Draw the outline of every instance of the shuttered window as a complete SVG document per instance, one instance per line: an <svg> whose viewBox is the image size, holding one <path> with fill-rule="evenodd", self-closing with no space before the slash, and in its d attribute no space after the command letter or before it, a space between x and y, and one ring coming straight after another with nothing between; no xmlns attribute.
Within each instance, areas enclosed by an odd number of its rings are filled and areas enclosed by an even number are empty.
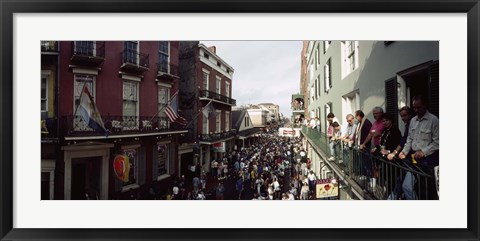
<svg viewBox="0 0 480 241"><path fill-rule="evenodd" d="M436 116L439 117L439 63L440 62L436 61L430 66L429 70L430 72L430 101L429 112L430 112Z"/></svg>
<svg viewBox="0 0 480 241"><path fill-rule="evenodd" d="M398 103L397 86L397 82L396 78L392 78L386 81L385 82L385 93L386 113L391 113L394 117L394 122L398 124Z"/></svg>

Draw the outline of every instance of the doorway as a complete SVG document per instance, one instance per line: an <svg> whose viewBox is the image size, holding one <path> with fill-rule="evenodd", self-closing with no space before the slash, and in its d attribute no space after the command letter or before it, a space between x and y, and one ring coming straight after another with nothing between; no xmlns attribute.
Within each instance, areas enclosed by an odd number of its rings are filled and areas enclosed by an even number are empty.
<svg viewBox="0 0 480 241"><path fill-rule="evenodd" d="M101 169L102 157L88 157L84 158L73 158L72 161L71 188L71 200L85 200L87 199L96 200L100 199L100 189Z"/></svg>

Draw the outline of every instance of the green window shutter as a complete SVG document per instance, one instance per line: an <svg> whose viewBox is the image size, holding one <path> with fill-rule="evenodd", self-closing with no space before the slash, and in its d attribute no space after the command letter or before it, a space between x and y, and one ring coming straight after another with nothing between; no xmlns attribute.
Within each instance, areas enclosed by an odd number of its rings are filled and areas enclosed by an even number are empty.
<svg viewBox="0 0 480 241"><path fill-rule="evenodd" d="M139 158L138 169L139 167L138 174L138 184L141 185L145 184L146 176L146 172L145 168L146 164L146 155L145 147L141 147L140 149L139 147Z"/></svg>
<svg viewBox="0 0 480 241"><path fill-rule="evenodd" d="M430 83L429 81L430 89L430 95L429 97L430 101L429 112L430 112L436 116L439 117L439 63L440 62L436 61L430 65Z"/></svg>
<svg viewBox="0 0 480 241"><path fill-rule="evenodd" d="M158 174L157 166L158 156L158 149L157 145L154 145L153 147L152 164L152 180L155 181L157 180Z"/></svg>
<svg viewBox="0 0 480 241"><path fill-rule="evenodd" d="M396 77L390 79L385 81L385 93L386 113L391 113L394 117L394 124L398 124L398 103L397 86L397 82Z"/></svg>

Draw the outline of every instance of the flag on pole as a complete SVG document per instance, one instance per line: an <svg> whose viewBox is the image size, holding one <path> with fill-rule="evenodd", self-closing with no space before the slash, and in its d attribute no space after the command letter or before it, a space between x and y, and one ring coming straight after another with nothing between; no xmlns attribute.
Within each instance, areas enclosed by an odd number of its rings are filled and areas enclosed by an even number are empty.
<svg viewBox="0 0 480 241"><path fill-rule="evenodd" d="M202 111L203 114L206 118L211 119L216 117L216 111L214 107L213 106L212 101L210 101L204 108Z"/></svg>
<svg viewBox="0 0 480 241"><path fill-rule="evenodd" d="M88 126L98 132L100 132L107 135L107 131L105 127L100 114L96 106L92 96L89 91L86 85L85 85L82 91L80 98L80 103L78 109L82 118L87 124Z"/></svg>
<svg viewBox="0 0 480 241"><path fill-rule="evenodd" d="M184 126L187 124L187 120L183 117L181 117L178 113L178 91L171 99L170 103L167 106L164 110L164 112L167 116L171 122L175 122L183 126Z"/></svg>

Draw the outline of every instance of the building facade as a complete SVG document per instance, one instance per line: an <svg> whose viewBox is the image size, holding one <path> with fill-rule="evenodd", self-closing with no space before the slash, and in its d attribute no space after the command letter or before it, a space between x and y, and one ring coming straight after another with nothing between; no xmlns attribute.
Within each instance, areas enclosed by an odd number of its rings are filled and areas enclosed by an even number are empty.
<svg viewBox="0 0 480 241"><path fill-rule="evenodd" d="M181 150L183 154L181 158L181 173L188 172L188 166L195 165L200 162L204 171L209 171L210 163L214 158L221 158L225 152L233 150L234 144L235 132L232 128L232 106L236 106L236 101L232 97L232 84L234 69L219 56L217 55L215 46L208 47L197 41L182 41L180 44L180 75L181 79L180 90L180 94L182 97L181 107L183 116L192 123L188 126L190 134L184 138L185 143L182 145ZM219 145L224 148L212 148Z"/></svg>
<svg viewBox="0 0 480 241"><path fill-rule="evenodd" d="M305 54L305 59L308 87L308 93L305 97L306 107L306 115L313 117L319 117L321 121L321 129L324 133L328 125L326 115L333 112L342 125L347 125L345 118L347 114L355 114L355 110L362 110L370 121L374 121L372 109L377 106L382 108L385 112L393 114L396 118L395 123L403 134L404 126L400 119L398 110L404 106L412 106L412 96L421 95L427 97L429 103L428 110L435 115L439 117L439 68L439 41L308 41ZM328 141L324 136L304 127L303 132L307 138L306 147L317 175L323 178L333 177L340 177L339 180L345 180L349 179L337 163L328 161ZM342 192L343 198L364 199L358 180L345 185L352 187L357 192ZM362 184L364 189L366 184Z"/></svg>
<svg viewBox="0 0 480 241"><path fill-rule="evenodd" d="M42 52L42 73L50 71L58 83L55 93L52 97L58 111L56 124L58 129L57 136L60 150L56 154L54 170L54 199L120 199L147 198L151 189L166 192L166 188L178 172L178 151L177 144L181 134L188 132L167 117L164 110L171 102L179 86L178 66L179 62L179 42L165 41L57 41L58 50L57 73L52 72L52 62L47 60L46 53ZM122 170L127 177L120 180L118 170L113 166L118 157L129 160ZM92 121L98 113L103 124L92 125ZM87 95L91 102L90 106L84 106L84 99ZM47 151L42 144L42 158ZM90 115L90 123L85 122L86 115ZM82 112L86 107L88 111Z"/></svg>
<svg viewBox="0 0 480 241"><path fill-rule="evenodd" d="M271 103L262 103L258 104L259 107L263 107L267 109L269 112L269 117L268 121L273 122L278 122L280 119L279 105L278 105Z"/></svg>

